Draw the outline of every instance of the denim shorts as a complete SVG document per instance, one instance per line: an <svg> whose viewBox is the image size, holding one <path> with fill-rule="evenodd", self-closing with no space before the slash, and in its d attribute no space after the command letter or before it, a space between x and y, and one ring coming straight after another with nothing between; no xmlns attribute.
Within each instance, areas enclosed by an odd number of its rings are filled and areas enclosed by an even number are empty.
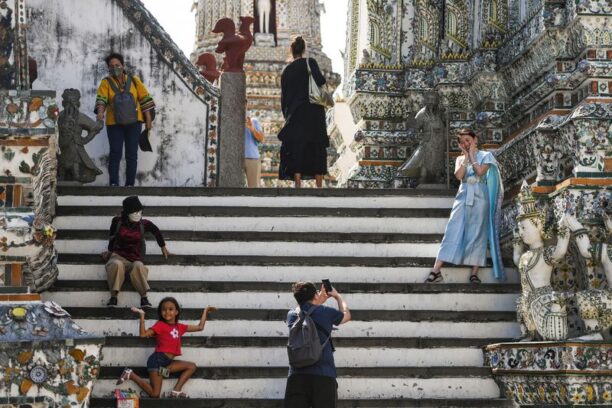
<svg viewBox="0 0 612 408"><path fill-rule="evenodd" d="M155 352L151 354L147 361L147 367L148 371L159 371L159 369L163 367L167 367L172 361L165 353L161 352Z"/></svg>

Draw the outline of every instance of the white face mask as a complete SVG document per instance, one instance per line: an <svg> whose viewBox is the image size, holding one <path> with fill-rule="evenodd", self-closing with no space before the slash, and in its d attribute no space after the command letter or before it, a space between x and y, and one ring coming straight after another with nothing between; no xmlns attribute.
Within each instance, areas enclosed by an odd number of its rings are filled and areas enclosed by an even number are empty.
<svg viewBox="0 0 612 408"><path fill-rule="evenodd" d="M128 219L132 222L138 222L141 220L142 216L142 210L140 211L128 214Z"/></svg>

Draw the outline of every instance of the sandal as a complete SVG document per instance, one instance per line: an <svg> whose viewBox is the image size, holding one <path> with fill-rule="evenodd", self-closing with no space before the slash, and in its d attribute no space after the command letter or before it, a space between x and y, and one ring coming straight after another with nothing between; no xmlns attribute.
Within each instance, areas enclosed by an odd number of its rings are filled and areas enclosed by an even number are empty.
<svg viewBox="0 0 612 408"><path fill-rule="evenodd" d="M423 282L428 283L435 283L443 281L443 277L440 270L439 272L434 272L432 269L429 274L427 279Z"/></svg>
<svg viewBox="0 0 612 408"><path fill-rule="evenodd" d="M180 391L172 390L170 394L169 393L168 398L189 398L188 394L182 391Z"/></svg>
<svg viewBox="0 0 612 408"><path fill-rule="evenodd" d="M129 380L132 370L128 368L125 368L122 373L119 379L117 380L116 385L118 385L122 384L126 381Z"/></svg>
<svg viewBox="0 0 612 408"><path fill-rule="evenodd" d="M475 274L471 274L469 280L470 283L478 284L482 283L478 276Z"/></svg>

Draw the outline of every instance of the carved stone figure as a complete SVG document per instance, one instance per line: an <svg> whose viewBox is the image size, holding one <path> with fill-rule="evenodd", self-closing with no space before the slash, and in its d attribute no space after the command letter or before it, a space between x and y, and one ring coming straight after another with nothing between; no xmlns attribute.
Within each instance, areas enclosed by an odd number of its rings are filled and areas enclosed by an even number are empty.
<svg viewBox="0 0 612 408"><path fill-rule="evenodd" d="M424 96L425 106L415 115L414 119L409 119L407 125L420 131L421 133L421 139L418 146L410 157L398 170L397 177L408 178L418 178L419 184L428 183L443 183L445 178L446 156L446 149L445 124L441 114L438 109L439 101L439 95L435 92L427 92Z"/></svg>
<svg viewBox="0 0 612 408"><path fill-rule="evenodd" d="M272 6L271 0L257 0L256 5L259 18L259 31L262 33L270 33L270 17Z"/></svg>
<svg viewBox="0 0 612 408"><path fill-rule="evenodd" d="M62 105L64 109L59 115L58 121L59 135L59 144L60 152L58 156L58 179L61 181L78 181L84 183L88 183L93 182L98 175L102 174L102 170L98 169L89 156L84 147L88 143L101 131L104 125L101 121L95 121L79 111L80 105L80 92L76 89L65 89L62 95ZM87 132L86 136L82 137L83 130Z"/></svg>
<svg viewBox="0 0 612 408"><path fill-rule="evenodd" d="M610 330L612 327L612 292L610 289L612 282L612 263L608 249L608 242L612 228L612 221L608 215L604 213L604 220L607 231L607 240L604 242L599 242L592 245L589 238L588 231L574 216L567 216L569 226L571 226L576 238L576 243L580 253L587 261L587 273L593 275L596 268L602 268L605 274L608 285L608 289L588 289L576 293L576 299L580 316L584 323L586 332L591 333L599 332L606 338L610 337Z"/></svg>
<svg viewBox="0 0 612 408"><path fill-rule="evenodd" d="M210 53L202 53L198 58L196 64L202 75L209 81L213 83L220 77L220 73L217 69L217 65L216 60L214 55Z"/></svg>
<svg viewBox="0 0 612 408"><path fill-rule="evenodd" d="M522 294L518 306L518 315L524 340L532 340L538 338L545 340L563 340L567 338L568 331L567 312L564 299L559 293L555 293L551 285L551 278L553 267L563 259L567 251L570 238L566 217L562 216L558 228L556 246L544 246L544 215L536 209L535 202L530 186L524 181L519 194L520 204L520 210L518 218L518 234L514 241L514 262L519 270L521 281ZM529 249L525 251L525 244Z"/></svg>
<svg viewBox="0 0 612 408"><path fill-rule="evenodd" d="M222 67L222 72L236 72L240 73L244 72L243 67L245 54L251 46L253 42L253 36L250 30L250 26L254 21L253 17L248 16L244 17L240 17L241 24L238 33L235 32L235 23L229 18L222 18L216 24L213 33L222 33L223 36L215 51L218 53L225 53L224 61Z"/></svg>
<svg viewBox="0 0 612 408"><path fill-rule="evenodd" d="M371 63L372 61L371 56L368 50L367 49L363 49L362 52L362 57L361 64L363 65L367 65Z"/></svg>

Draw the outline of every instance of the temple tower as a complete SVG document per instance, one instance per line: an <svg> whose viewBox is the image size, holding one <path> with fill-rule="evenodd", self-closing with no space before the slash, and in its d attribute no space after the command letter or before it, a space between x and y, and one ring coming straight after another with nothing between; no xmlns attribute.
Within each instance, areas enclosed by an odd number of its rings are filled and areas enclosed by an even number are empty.
<svg viewBox="0 0 612 408"><path fill-rule="evenodd" d="M331 59L322 52L320 21L321 14L324 10L323 4L318 0L196 0L193 5L196 21L196 40L191 61L195 61L201 53L214 52L220 36L211 32L219 18L228 17L237 22L239 16L249 15L255 17L254 32L254 44L247 53L244 68L246 73L247 87L248 111L250 116L259 118L266 135L266 141L262 147L262 178L267 186L277 181L279 143L276 137L284 122L281 111L280 94L280 79L283 68L290 62L289 46L294 36L302 35L306 41L308 55L317 60L332 90L336 88L340 81L340 76L332 72ZM219 62L223 58L217 55Z"/></svg>

